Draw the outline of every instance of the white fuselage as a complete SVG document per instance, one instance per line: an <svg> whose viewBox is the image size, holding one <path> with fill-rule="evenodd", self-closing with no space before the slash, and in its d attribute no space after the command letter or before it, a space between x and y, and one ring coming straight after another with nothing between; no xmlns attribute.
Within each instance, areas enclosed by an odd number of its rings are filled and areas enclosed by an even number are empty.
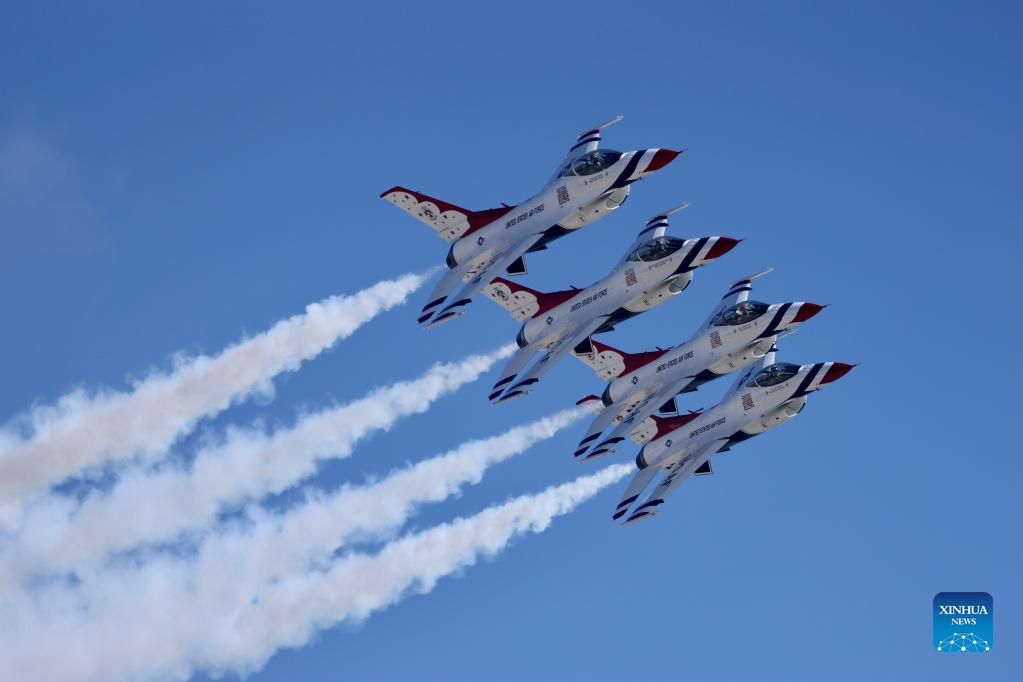
<svg viewBox="0 0 1023 682"><path fill-rule="evenodd" d="M761 338L779 304L773 304L765 314L747 324L735 326L715 326L703 328L685 343L670 348L660 357L609 382L605 392L605 400L615 405L635 404L644 398L659 393L664 387L681 383L680 392L684 391L714 377L726 374L746 366L765 354L770 348L775 338L774 334L766 338Z"/></svg>
<svg viewBox="0 0 1023 682"><path fill-rule="evenodd" d="M801 366L798 372L787 380L773 386L763 387L749 385L752 370L741 378L734 392L717 405L676 429L652 440L642 447L636 463L670 469L705 450L704 446L721 439L729 439L728 447L734 442L739 442L777 426L797 415L802 408L808 393L819 388L822 380L833 363L819 363ZM690 465L699 467L702 461Z"/></svg>
<svg viewBox="0 0 1023 682"><path fill-rule="evenodd" d="M607 216L624 202L629 192L629 183L643 176L635 170L647 162L643 159L657 150L625 152L621 158L600 172L584 176L570 174L557 177L534 196L522 202L500 218L454 242L451 248L451 258L458 264L473 262L472 271L476 271L506 244L517 242L533 234L543 232L548 234L549 239L555 239ZM632 162L636 155L641 156L638 165Z"/></svg>
<svg viewBox="0 0 1023 682"><path fill-rule="evenodd" d="M675 386L677 393L692 391L708 381L747 366L767 353L775 341L779 332L790 329L807 316L799 314L805 303L795 302L782 304L771 304L759 317L740 324L716 324L701 328L689 341L669 349L655 359L610 381L603 394L604 409L615 415L609 423L638 422L638 410L650 415L647 402L668 387Z"/></svg>
<svg viewBox="0 0 1023 682"><path fill-rule="evenodd" d="M683 247L664 258L650 262L628 260L614 269L609 275L581 290L571 298L525 322L519 336L534 348L544 349L595 318L610 318L617 313L628 316L640 313L662 304L683 290L693 275L687 268L686 259L694 266L703 262L694 259L706 254L710 243L705 239L687 239ZM702 252L692 257L695 248Z"/></svg>

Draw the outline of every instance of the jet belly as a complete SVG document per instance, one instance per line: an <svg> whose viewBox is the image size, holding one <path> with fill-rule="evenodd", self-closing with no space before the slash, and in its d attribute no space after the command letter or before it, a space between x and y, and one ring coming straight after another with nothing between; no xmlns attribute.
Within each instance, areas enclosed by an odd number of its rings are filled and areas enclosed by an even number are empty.
<svg viewBox="0 0 1023 682"><path fill-rule="evenodd" d="M644 401L650 399L655 393L658 387L652 386L644 387L625 396L606 409L613 410L617 410L616 416L612 419L612 423L619 424L628 419L630 415L644 403Z"/></svg>
<svg viewBox="0 0 1023 682"><path fill-rule="evenodd" d="M731 405L719 405L693 420L655 440L649 442L641 449L641 456L647 465L654 465L668 469L684 461L687 453L696 453L706 445L716 440L726 438L736 430L735 424L737 420L742 421Z"/></svg>
<svg viewBox="0 0 1023 682"><path fill-rule="evenodd" d="M615 290L613 277L608 277L582 290L570 299L552 308L545 313L529 320L523 328L525 338L530 345L545 347L555 342L565 335L572 333L583 326L589 321L608 315L620 306L621 293Z"/></svg>
<svg viewBox="0 0 1023 682"><path fill-rule="evenodd" d="M499 249L503 245L516 242L529 235L547 231L570 212L557 206L557 201L552 205L550 192L544 192L520 204L501 217L476 231L461 238L451 246L450 258L456 263L466 263Z"/></svg>
<svg viewBox="0 0 1023 682"><path fill-rule="evenodd" d="M634 371L615 379L609 384L608 397L615 403L627 400L631 402L656 393L663 387L680 381L694 372L694 362L697 355L694 342L688 342L671 349L659 358L638 368Z"/></svg>

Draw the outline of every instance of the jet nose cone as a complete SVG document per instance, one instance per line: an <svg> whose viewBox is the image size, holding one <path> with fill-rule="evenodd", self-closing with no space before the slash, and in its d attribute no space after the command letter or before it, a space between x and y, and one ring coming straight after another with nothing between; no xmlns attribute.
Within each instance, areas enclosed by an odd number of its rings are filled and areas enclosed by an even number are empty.
<svg viewBox="0 0 1023 682"><path fill-rule="evenodd" d="M667 165L677 157L681 152L668 149L657 149L653 157L644 171L646 173L653 172L662 168Z"/></svg>
<svg viewBox="0 0 1023 682"><path fill-rule="evenodd" d="M834 362L820 382L820 385L828 384L837 380L849 372L855 365L851 365L846 363Z"/></svg>
<svg viewBox="0 0 1023 682"><path fill-rule="evenodd" d="M828 305L823 305L810 302L804 302L800 304L796 314L791 323L798 323L803 322L815 316Z"/></svg>
<svg viewBox="0 0 1023 682"><path fill-rule="evenodd" d="M709 251L705 260L709 260L717 258L731 251L741 240L728 237L718 237L716 241Z"/></svg>

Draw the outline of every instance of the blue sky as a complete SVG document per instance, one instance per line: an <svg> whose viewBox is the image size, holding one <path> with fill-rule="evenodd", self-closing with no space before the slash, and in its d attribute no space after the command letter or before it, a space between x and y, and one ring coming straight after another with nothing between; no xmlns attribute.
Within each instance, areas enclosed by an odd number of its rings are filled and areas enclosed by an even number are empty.
<svg viewBox="0 0 1023 682"><path fill-rule="evenodd" d="M442 262L446 247L429 230L377 197L398 183L473 209L521 200L541 186L579 131L619 113L626 119L604 135L608 148L688 147L670 167L638 185L622 211L532 257L526 283L541 290L589 283L608 270L649 215L687 200L693 206L672 222L672 234L747 237L737 250L699 272L685 295L602 339L630 351L684 341L731 280L773 265L775 273L757 282L756 297L769 301L810 300L832 305L783 345L780 360L862 362L846 379L811 399L800 419L715 460L715 475L686 483L656 520L622 530L608 519L621 491L617 485L541 533L364 623L325 631L311 647L280 652L253 680L608 679L1008 679L1019 670L1023 612L1018 443L1020 370L1012 351L1021 334L1017 264L1023 203L1020 9L1008 3L585 4L300 6L230 3L152 8L113 3L87 8L36 3L0 9L0 200L1 418L79 387L117 386L180 353L212 352L324 297ZM274 401L248 403L203 424L207 432L259 418L288 424L294 415L513 339L517 327L498 307L479 299L463 319L424 333L414 323L424 291L295 373L279 378ZM585 367L565 362L549 374L532 397L495 409L485 399L493 374L364 444L352 459L325 466L313 484L330 489L552 412L602 388ZM581 474L571 455L580 426L495 469L459 499L422 510L411 526L418 529ZM931 649L931 599L939 591L987 591L995 598L995 646L987 656L938 657ZM728 382L723 380L687 398L687 408L713 404Z"/></svg>

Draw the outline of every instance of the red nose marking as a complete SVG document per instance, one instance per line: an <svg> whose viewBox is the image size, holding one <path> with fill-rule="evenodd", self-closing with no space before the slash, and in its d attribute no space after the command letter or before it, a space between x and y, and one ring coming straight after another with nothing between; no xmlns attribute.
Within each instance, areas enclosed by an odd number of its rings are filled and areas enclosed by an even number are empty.
<svg viewBox="0 0 1023 682"><path fill-rule="evenodd" d="M809 302L805 302L800 305L792 322L795 323L800 323L813 317L821 311L827 305L821 305Z"/></svg>
<svg viewBox="0 0 1023 682"><path fill-rule="evenodd" d="M820 382L821 385L833 382L842 377L852 369L854 365L838 362L834 362Z"/></svg>
<svg viewBox="0 0 1023 682"><path fill-rule="evenodd" d="M733 249L741 240L734 239L729 237L718 237L716 242L711 248L706 256L706 260L714 259L717 258Z"/></svg>
<svg viewBox="0 0 1023 682"><path fill-rule="evenodd" d="M680 153L680 152L668 149L658 149L649 163L644 172L649 173L661 169L675 159Z"/></svg>

